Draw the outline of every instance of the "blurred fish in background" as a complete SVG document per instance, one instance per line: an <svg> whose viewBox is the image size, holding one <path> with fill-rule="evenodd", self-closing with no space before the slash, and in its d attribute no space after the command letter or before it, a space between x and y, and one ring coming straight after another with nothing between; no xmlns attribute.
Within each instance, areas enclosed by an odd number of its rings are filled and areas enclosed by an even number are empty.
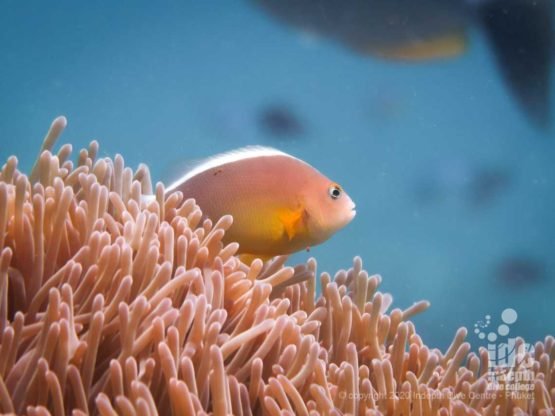
<svg viewBox="0 0 555 416"><path fill-rule="evenodd" d="M206 127L213 132L214 137L218 137L223 140L241 141L245 145L261 140L281 144L307 138L308 129L306 120L293 104L287 101L277 100L272 100L254 105L248 105L237 100L223 102L204 110Z"/></svg>
<svg viewBox="0 0 555 416"><path fill-rule="evenodd" d="M273 103L262 107L259 111L257 118L259 127L264 134L279 139L291 139L300 136L306 131L303 123L292 107L289 105L277 103Z"/></svg>
<svg viewBox="0 0 555 416"><path fill-rule="evenodd" d="M426 204L448 200L462 201L465 205L477 208L487 206L494 202L504 193L510 190L513 184L515 175L509 168L493 164L476 163L463 158L447 157L436 161L431 161L422 169L422 173L416 176L414 184L414 193L417 201Z"/></svg>
<svg viewBox="0 0 555 416"><path fill-rule="evenodd" d="M486 167L480 167L475 171L471 181L467 190L468 195L467 196L469 202L475 206L481 206L489 203L497 197L501 193L509 188L513 181L513 174L507 169L494 166L488 166Z"/></svg>
<svg viewBox="0 0 555 416"><path fill-rule="evenodd" d="M535 258L524 255L512 255L504 258L499 261L496 267L495 274L499 283L504 287L511 289L522 289L532 285L536 285L542 283L546 278L545 264Z"/></svg>
<svg viewBox="0 0 555 416"><path fill-rule="evenodd" d="M524 113L535 125L545 128L550 124L550 86L554 49L553 1L548 0L320 0L255 0L259 5L279 19L310 35L334 39L359 54L407 62L414 62L459 56L468 48L468 28L475 26L482 29L489 41L500 71L510 92Z"/></svg>

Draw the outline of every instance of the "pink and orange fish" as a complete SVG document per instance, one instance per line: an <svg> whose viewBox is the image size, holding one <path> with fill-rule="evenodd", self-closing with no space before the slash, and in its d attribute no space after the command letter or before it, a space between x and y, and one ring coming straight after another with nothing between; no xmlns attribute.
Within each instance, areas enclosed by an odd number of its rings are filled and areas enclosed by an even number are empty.
<svg viewBox="0 0 555 416"><path fill-rule="evenodd" d="M194 198L205 215L214 221L227 214L233 215L233 224L226 234L225 242L237 241L240 245L239 253L264 258L296 252L324 242L353 219L356 213L354 203L341 186L329 179L307 163L286 153L267 147L249 147L212 157L191 170L167 188L167 192L180 191L187 198Z"/></svg>

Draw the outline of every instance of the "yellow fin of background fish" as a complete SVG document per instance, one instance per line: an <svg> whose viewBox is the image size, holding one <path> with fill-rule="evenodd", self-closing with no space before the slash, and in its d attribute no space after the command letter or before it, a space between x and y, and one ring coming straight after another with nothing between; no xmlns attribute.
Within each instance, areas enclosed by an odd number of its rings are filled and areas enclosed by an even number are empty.
<svg viewBox="0 0 555 416"><path fill-rule="evenodd" d="M288 210L284 211L279 214L279 221L283 224L284 230L287 236L290 241L300 232L304 229L304 219L305 211L303 207L296 210Z"/></svg>
<svg viewBox="0 0 555 416"><path fill-rule="evenodd" d="M465 33L461 31L430 39L424 40L401 46L385 48L369 49L368 52L377 53L383 57L389 59L405 60L412 61L425 60L454 57L464 53L467 47L467 39Z"/></svg>

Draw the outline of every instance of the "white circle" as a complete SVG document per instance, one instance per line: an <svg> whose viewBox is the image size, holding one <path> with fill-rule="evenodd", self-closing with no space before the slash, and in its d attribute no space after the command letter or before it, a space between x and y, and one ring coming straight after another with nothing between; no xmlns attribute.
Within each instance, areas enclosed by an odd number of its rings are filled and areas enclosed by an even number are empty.
<svg viewBox="0 0 555 416"><path fill-rule="evenodd" d="M488 335L488 341L493 342L495 342L497 339L497 334L493 333L495 332L490 332Z"/></svg>
<svg viewBox="0 0 555 416"><path fill-rule="evenodd" d="M517 312L513 309L511 308L507 308L502 312L501 317L504 323L508 324L512 324L516 321L518 316Z"/></svg>
<svg viewBox="0 0 555 416"><path fill-rule="evenodd" d="M508 325L502 324L503 325L499 325L498 330L499 331L497 331L499 335L504 336L508 335L510 330Z"/></svg>
<svg viewBox="0 0 555 416"><path fill-rule="evenodd" d="M479 334L480 332L479 328L475 328L474 332L475 334Z"/></svg>
<svg viewBox="0 0 555 416"><path fill-rule="evenodd" d="M487 315L485 316L486 320L490 320L491 318L491 316L489 315Z"/></svg>
<svg viewBox="0 0 555 416"><path fill-rule="evenodd" d="M485 333L481 332L480 332L478 336L480 339L484 339L485 337Z"/></svg>

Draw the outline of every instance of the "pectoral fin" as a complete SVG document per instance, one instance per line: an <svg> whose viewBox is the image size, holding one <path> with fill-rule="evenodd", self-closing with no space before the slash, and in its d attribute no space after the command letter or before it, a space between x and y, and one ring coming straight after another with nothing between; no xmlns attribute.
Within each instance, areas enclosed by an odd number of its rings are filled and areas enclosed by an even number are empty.
<svg viewBox="0 0 555 416"><path fill-rule="evenodd" d="M282 211L279 215L279 220L283 227L285 233L290 241L298 234L303 231L304 231L306 227L305 222L306 215L306 210L302 207L295 210L288 210Z"/></svg>

